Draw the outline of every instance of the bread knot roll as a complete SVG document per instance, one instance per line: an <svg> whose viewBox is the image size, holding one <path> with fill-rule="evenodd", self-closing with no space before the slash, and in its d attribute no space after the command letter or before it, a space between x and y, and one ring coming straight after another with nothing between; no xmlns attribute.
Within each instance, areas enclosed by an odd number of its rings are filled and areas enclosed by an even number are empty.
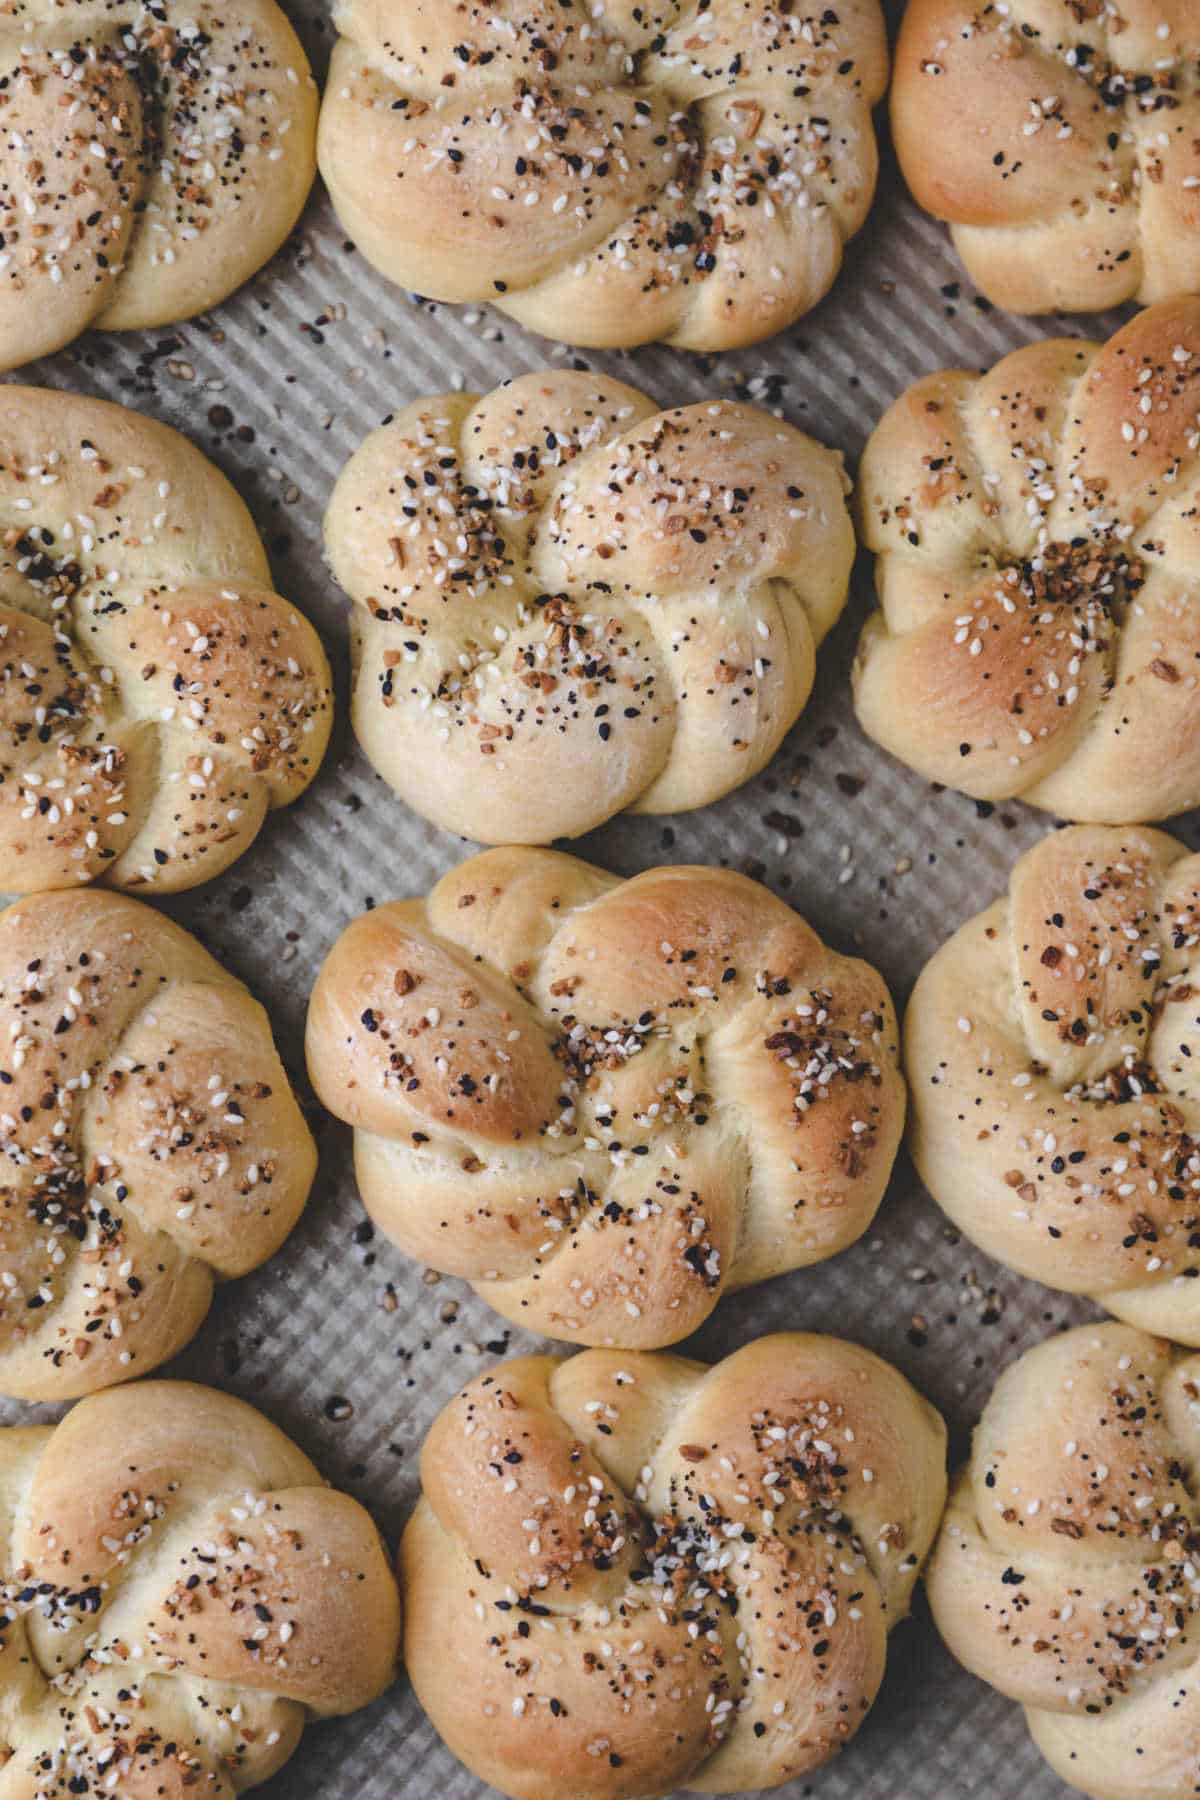
<svg viewBox="0 0 1200 1800"><path fill-rule="evenodd" d="M1200 1519L1193 1478L1200 1446L1200 1359L1124 1325L1081 1326L1028 1351L1002 1374L976 1428L969 1463L956 1479L926 1577L933 1617L952 1652L975 1675L1024 1706L1034 1741L1064 1782L1097 1800L1162 1800L1194 1789L1200 1699L1200 1582L1194 1562Z"/></svg>
<svg viewBox="0 0 1200 1800"><path fill-rule="evenodd" d="M392 1678L399 1638L399 1598L383 1547L368 1514L351 1498L327 1488L306 1456L254 1409L228 1395L183 1382L151 1382L90 1397L56 1427L0 1428L0 1759L3 1791L18 1800L68 1800L69 1796L114 1794L134 1800L227 1800L269 1779L294 1752L306 1720L351 1712L380 1694Z"/></svg>
<svg viewBox="0 0 1200 1800"><path fill-rule="evenodd" d="M569 1341L654 1348L692 1333L726 1291L828 1258L866 1231L883 1194L902 1130L904 1099L891 998L875 969L829 950L794 911L746 877L704 868L658 868L624 882L559 853L505 848L474 857L444 877L426 899L377 906L346 929L322 967L311 999L306 1044L312 1082L326 1107L354 1127L357 1179L369 1213L410 1256L467 1279L507 1319Z"/></svg>
<svg viewBox="0 0 1200 1800"><path fill-rule="evenodd" d="M224 300L273 254L297 220L315 174L316 91L302 47L275 0L233 0L224 8L208 0L162 0L151 8L131 0L77 0L67 9L52 0L13 0L0 26L0 368L12 368L63 347L90 326L123 329L159 326L183 320Z"/></svg>
<svg viewBox="0 0 1200 1800"><path fill-rule="evenodd" d="M911 1148L920 1176L955 1223L990 1255L1051 1287L1090 1295L1119 1317L1186 1343L1200 1343L1200 1071L1193 1051L1200 1022L1200 858L1161 831L1078 827L1047 838L1016 863L1007 895L961 928L928 963L914 990L905 1022L905 1060L913 1094Z"/></svg>
<svg viewBox="0 0 1200 1800"><path fill-rule="evenodd" d="M1055 339L1021 348L980 378L952 369L922 379L892 406L868 443L859 473L864 542L877 553L876 581L880 606L863 631L855 674L856 709L867 732L919 773L983 799L1021 798L1065 818L1117 824L1160 819L1200 804L1200 615L1194 597L1200 562L1200 299L1161 304L1136 316L1104 346Z"/></svg>
<svg viewBox="0 0 1200 1800"><path fill-rule="evenodd" d="M412 404L365 441L341 474L326 517L326 542L334 573L354 601L354 727L372 764L414 809L450 830L484 842L542 842L586 832L623 807L663 813L705 805L759 772L808 701L816 649L844 606L855 548L841 457L758 409L720 401L664 412L631 387L591 374L549 372L523 377L484 396L448 394Z"/></svg>
<svg viewBox="0 0 1200 1800"><path fill-rule="evenodd" d="M189 1342L208 1311L214 1281L249 1272L278 1250L304 1206L316 1167L315 1149L276 1052L265 1011L188 933L152 909L123 897L87 890L34 896L0 912L0 1392L30 1399L64 1399L145 1373Z"/></svg>
<svg viewBox="0 0 1200 1800"><path fill-rule="evenodd" d="M256 837L267 811L298 798L317 772L329 735L332 697L329 669L319 638L305 617L271 589L268 563L248 510L218 470L177 432L117 405L59 392L9 386L0 390L0 850L6 891L23 893L93 881L160 894L186 889L225 870Z"/></svg>
<svg viewBox="0 0 1200 1800"><path fill-rule="evenodd" d="M818 1767L853 1737L880 1689L889 1630L901 1620L945 1503L945 1431L941 1418L887 1362L836 1338L781 1333L758 1340L711 1368L673 1355L591 1350L563 1362L541 1356L502 1364L470 1384L436 1419L421 1455L422 1496L402 1540L407 1666L419 1699L448 1745L475 1773L516 1800L654 1800L679 1787L723 1793L772 1787Z"/></svg>
<svg viewBox="0 0 1200 1800"><path fill-rule="evenodd" d="M918 204L950 225L953 242L971 278L997 305L1016 312L1099 311L1133 300L1145 305L1200 289L1200 18L1193 0L1009 0L909 0L897 48L891 104L894 141L903 171Z"/></svg>
<svg viewBox="0 0 1200 1800"><path fill-rule="evenodd" d="M784 4L668 0L642 9L625 1L564 7L551 0L339 0L333 17L339 33L321 112L318 159L340 220L367 258L394 282L443 301L492 301L522 324L553 338L599 346L628 346L658 339L696 350L719 351L755 342L789 327L827 293L840 267L843 244L864 222L874 194L878 160L871 111L887 85L887 45L879 0L847 0L835 8L795 10Z"/></svg>

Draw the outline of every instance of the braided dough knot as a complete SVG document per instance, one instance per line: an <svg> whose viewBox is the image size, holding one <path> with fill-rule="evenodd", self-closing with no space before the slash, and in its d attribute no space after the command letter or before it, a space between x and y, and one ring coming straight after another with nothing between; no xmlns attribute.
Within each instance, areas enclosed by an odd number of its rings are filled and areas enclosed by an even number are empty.
<svg viewBox="0 0 1200 1800"><path fill-rule="evenodd" d="M753 407L715 402L661 413L637 390L593 375L549 373L522 378L485 396L447 395L413 404L368 439L343 471L326 516L326 540L335 574L355 602L354 726L371 761L411 806L445 827L484 842L540 842L584 833L621 808L675 812L708 803L762 769L802 710L813 683L815 651L844 606L855 547L840 456Z"/></svg>
<svg viewBox="0 0 1200 1800"><path fill-rule="evenodd" d="M1200 1525L1194 1478L1200 1449L1200 1360L1124 1325L1085 1325L1035 1347L1003 1373L976 1429L970 1460L953 1485L944 1523L926 1575L933 1615L952 1652L975 1674L1022 1705L1035 1742L1065 1782L1098 1800L1159 1800L1194 1787L1200 1699L1200 1584L1195 1567Z"/></svg>
<svg viewBox="0 0 1200 1800"><path fill-rule="evenodd" d="M787 328L826 293L838 272L844 241L861 227L873 199L878 159L870 110L887 85L887 46L879 0L847 0L837 8L670 0L643 7L621 0L565 7L549 1L341 0L334 13L339 32L320 120L319 162L341 220L363 253L396 283L443 300L491 300L523 324L554 338L595 345L631 345L657 339L708 352L748 344Z"/></svg>
<svg viewBox="0 0 1200 1800"><path fill-rule="evenodd" d="M1200 859L1166 834L1150 830L1078 827L1047 838L1017 862L1007 896L964 926L932 959L916 986L905 1023L906 1063L914 1094L912 1145L917 1167L933 1195L965 1232L1001 1261L1056 1288L1089 1294L1118 1316L1186 1343L1200 1343L1200 1072Z"/></svg>
<svg viewBox="0 0 1200 1800"><path fill-rule="evenodd" d="M31 1398L63 1398L143 1374L187 1344L207 1313L215 1279L241 1275L265 1261L281 1245L303 1208L316 1168L315 1150L276 1052L264 1010L188 933L148 907L123 897L87 890L37 896L0 913L0 1392Z"/></svg>
<svg viewBox="0 0 1200 1800"><path fill-rule="evenodd" d="M320 971L309 1011L308 1056L312 1080L326 1107L354 1126L358 1183L369 1212L410 1255L468 1279L506 1317L569 1341L651 1347L679 1340L700 1325L725 1290L824 1259L858 1238L876 1213L898 1144L905 1104L890 997L874 969L830 951L796 913L746 877L700 868L660 868L624 882L556 852L492 850L452 870L425 900L379 906L348 927Z"/></svg>
<svg viewBox="0 0 1200 1800"><path fill-rule="evenodd" d="M370 1518L354 1500L325 1487L312 1463L280 1432L241 1400L187 1383L152 1382L87 1398L59 1426L0 1429L0 1520L6 1552L0 1591L0 1791L16 1800L70 1800L70 1796L115 1793L138 1800L226 1800L268 1779L294 1752L306 1719L349 1712L373 1699L391 1680L399 1636L399 1600L388 1561Z"/></svg>
<svg viewBox="0 0 1200 1800"><path fill-rule="evenodd" d="M13 0L0 24L0 206L4 222L0 257L0 368L13 368L68 344L88 327L144 328L183 320L224 300L272 255L299 216L315 172L316 92L301 45L275 0L155 0L76 0L68 9L50 0Z"/></svg>
<svg viewBox="0 0 1200 1800"><path fill-rule="evenodd" d="M1016 350L982 378L946 370L917 383L887 413L864 452L860 485L865 541L877 554L879 608L862 635L855 677L858 715L869 734L919 772L983 799L1022 798L1067 818L1112 823L1160 819L1200 803L1200 615L1195 592L1200 563L1200 300L1184 300L1143 311L1102 347L1062 339Z"/></svg>
<svg viewBox="0 0 1200 1800"><path fill-rule="evenodd" d="M910 0L898 44L892 96L893 135L903 170L918 203L950 224L953 241L971 277L997 304L1015 312L1100 311L1135 299L1143 305L1200 289L1200 29L1193 0L1051 0Z"/></svg>
<svg viewBox="0 0 1200 1800"><path fill-rule="evenodd" d="M406 1662L420 1700L449 1745L480 1777L521 1800L544 1800L567 1791L583 1800L663 1795L681 1786L723 1792L768 1788L821 1764L852 1737L872 1703L884 1673L887 1632L902 1619L945 1500L945 1430L938 1416L893 1368L869 1353L833 1338L786 1333L760 1339L712 1368L674 1356L592 1350L565 1361L537 1357L505 1364L471 1383L436 1420L421 1455L423 1494L400 1551L407 1610Z"/></svg>
<svg viewBox="0 0 1200 1800"><path fill-rule="evenodd" d="M297 798L317 772L331 725L331 684L325 654L310 623L270 588L270 570L249 514L224 477L177 432L115 405L44 390L5 387L0 408L0 847L7 891L26 892L94 880L163 894L192 886L225 870L255 838L268 810Z"/></svg>

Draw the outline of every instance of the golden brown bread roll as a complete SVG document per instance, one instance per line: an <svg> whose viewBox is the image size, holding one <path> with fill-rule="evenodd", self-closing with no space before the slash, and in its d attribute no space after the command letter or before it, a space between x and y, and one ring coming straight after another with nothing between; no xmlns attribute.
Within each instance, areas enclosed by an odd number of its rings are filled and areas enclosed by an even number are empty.
<svg viewBox="0 0 1200 1800"><path fill-rule="evenodd" d="M1017 862L1007 895L961 928L935 955L916 984L905 1022L905 1064L913 1092L910 1145L921 1178L952 1220L989 1254L1051 1287L1088 1294L1123 1319L1187 1343L1200 1344L1200 1072L1193 1050L1200 1024L1200 859L1168 835L1147 828L1075 828L1047 838Z"/></svg>
<svg viewBox="0 0 1200 1800"><path fill-rule="evenodd" d="M997 304L1016 312L1099 311L1132 299L1147 304L1200 290L1200 13L1192 0L1005 0L909 0L897 49L891 104L894 141L904 174L919 204L950 224L952 238L972 280Z"/></svg>
<svg viewBox="0 0 1200 1800"><path fill-rule="evenodd" d="M809 698L816 649L844 607L854 550L841 457L752 406L719 402L661 412L637 390L594 374L547 372L522 377L482 397L452 393L412 404L364 442L341 475L326 515L326 542L334 573L353 600L353 725L371 762L412 808L446 828L484 842L542 842L586 832L619 810L680 811L709 803L764 768Z"/></svg>
<svg viewBox="0 0 1200 1800"><path fill-rule="evenodd" d="M799 916L764 888L738 874L701 868L658 868L624 882L559 853L510 848L479 854L445 876L427 898L375 907L344 931L319 973L310 1005L306 1045L312 1081L325 1106L354 1127L357 1180L370 1215L409 1255L467 1279L506 1318L568 1341L652 1348L684 1338L710 1314L722 1292L828 1258L865 1232L882 1198L902 1129L904 1100L891 998L874 968L829 950Z"/></svg>
<svg viewBox="0 0 1200 1800"><path fill-rule="evenodd" d="M270 589L270 569L248 510L218 470L177 431L116 405L56 391L6 386L0 389L0 858L5 892L29 892L93 880L154 893L179 891L220 873L254 840L268 810L296 799L314 777L328 740L331 714L330 672L320 641L306 618Z"/></svg>
<svg viewBox="0 0 1200 1800"><path fill-rule="evenodd" d="M1200 1710L1200 1583L1193 1560L1200 1522L1193 1477L1200 1449L1199 1360L1124 1325L1084 1325L1028 1351L1002 1374L976 1431L970 1461L957 1479L925 1578L934 1617L951 1650L972 1672L1022 1705L1035 1742L1064 1782L1097 1800L1165 1800L1194 1790Z"/></svg>
<svg viewBox="0 0 1200 1800"><path fill-rule="evenodd" d="M421 1454L422 1497L402 1540L406 1663L419 1699L450 1748L479 1776L516 1800L652 1800L679 1787L722 1793L772 1787L821 1765L856 1733L884 1677L887 1634L902 1618L945 1502L945 1429L939 1416L890 1365L838 1338L782 1333L752 1343L712 1368L672 1355L591 1350L563 1362L543 1357L511 1361L474 1380L436 1419Z"/></svg>
<svg viewBox="0 0 1200 1800"><path fill-rule="evenodd" d="M12 368L67 345L88 327L145 328L177 322L223 301L275 253L303 208L315 171L316 91L302 47L275 0L163 1L150 8L128 0L77 0L67 9L50 0L19 0L7 8L0 35L3 130L0 134L0 369Z"/></svg>
<svg viewBox="0 0 1200 1800"><path fill-rule="evenodd" d="M315 1149L273 1044L264 1009L189 934L157 912L128 898L90 889L33 896L0 912L0 1394L61 1400L147 1372L187 1344L207 1313L215 1280L243 1274L265 1261L282 1243L303 1208L316 1168Z"/></svg>
<svg viewBox="0 0 1200 1800"><path fill-rule="evenodd" d="M371 1518L352 1498L327 1488L306 1456L260 1414L231 1396L183 1382L150 1382L85 1399L58 1427L0 1428L0 1536L6 1549L0 1579L0 1791L14 1800L66 1800L73 1795L117 1795L135 1800L226 1800L269 1779L294 1752L306 1720L348 1713L375 1698L391 1681L398 1649L400 1609L395 1581Z"/></svg>
<svg viewBox="0 0 1200 1800"><path fill-rule="evenodd" d="M878 159L870 110L887 85L887 45L879 0L841 0L837 7L801 10L729 0L668 0L645 8L627 3L568 7L542 0L340 0L333 13L338 32L319 127L319 163L342 224L371 262L398 284L440 300L491 300L525 326L572 343L618 346L660 340L711 352L757 341L789 326L825 294L838 272L844 241L862 226L873 197Z"/></svg>
<svg viewBox="0 0 1200 1800"><path fill-rule="evenodd" d="M1200 298L1159 305L1138 315L1102 347L1070 340L1049 340L1017 350L980 378L952 369L922 379L892 406L866 446L859 487L865 543L877 553L876 582L881 607L863 631L855 674L857 715L869 734L920 773L985 800L1020 797L1066 818L1116 824L1159 819L1200 804L1200 613L1194 601L1200 522Z"/></svg>

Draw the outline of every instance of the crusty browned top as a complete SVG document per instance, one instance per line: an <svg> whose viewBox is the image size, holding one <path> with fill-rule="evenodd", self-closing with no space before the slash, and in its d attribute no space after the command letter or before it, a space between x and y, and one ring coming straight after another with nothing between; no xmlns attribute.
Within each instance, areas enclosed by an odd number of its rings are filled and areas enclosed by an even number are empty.
<svg viewBox="0 0 1200 1800"><path fill-rule="evenodd" d="M973 279L996 303L1016 312L1099 311L1134 298L1145 305L1200 289L1200 17L1192 0L939 0L909 0L897 49L891 104L894 136L904 173L919 203L951 224L953 239Z"/></svg>
<svg viewBox="0 0 1200 1800"><path fill-rule="evenodd" d="M624 883L559 853L518 849L487 852L451 871L425 900L379 906L350 925L321 969L310 1005L307 1058L323 1102L355 1127L358 1183L371 1213L410 1254L471 1279L505 1315L575 1341L655 1346L681 1339L709 1313L723 1290L830 1256L866 1229L883 1193L901 1130L904 1103L891 998L873 968L830 951L796 913L750 879L701 867L655 869Z"/></svg>
<svg viewBox="0 0 1200 1800"><path fill-rule="evenodd" d="M631 345L659 338L705 351L749 343L784 329L822 297L836 277L844 241L862 225L873 197L878 159L870 111L887 83L887 46L879 0L844 0L835 7L794 7L753 0L655 0L647 6L429 0L342 0L335 13L339 37L322 108L318 156L339 216L361 250L395 282L442 300L491 300L529 327L573 343Z"/></svg>
<svg viewBox="0 0 1200 1800"><path fill-rule="evenodd" d="M666 411L626 384L583 372L546 372L522 377L483 396L450 394L415 402L367 439L343 470L325 518L326 542L335 574L354 600L354 729L373 764L411 806L444 827L485 843L543 842L583 833L625 807L661 813L704 805L754 775L769 759L809 698L817 649L844 606L854 549L841 457L754 406L715 402Z"/></svg>
<svg viewBox="0 0 1200 1800"><path fill-rule="evenodd" d="M0 913L0 1392L32 1398L64 1398L147 1372L190 1340L207 1311L214 1281L258 1267L281 1244L302 1210L315 1170L315 1151L258 1003L190 935L156 911L125 897L87 888L31 897Z"/></svg>
<svg viewBox="0 0 1200 1800"><path fill-rule="evenodd" d="M264 552L246 508L217 470L179 433L116 405L64 393L8 386L0 392L0 847L6 892L29 892L95 880L148 893L177 891L219 874L253 841L268 809L295 800L316 774L328 738L331 713L330 673L319 639L304 615L272 591Z"/></svg>
<svg viewBox="0 0 1200 1800"><path fill-rule="evenodd" d="M1056 339L1017 350L980 378L947 370L916 383L887 413L864 452L860 491L865 542L876 554L880 607L862 635L855 675L856 707L867 732L920 772L986 800L1018 796L1067 818L1117 824L1161 819L1200 802L1200 618L1194 600L1200 460L1200 299L1163 303L1139 314L1103 347Z"/></svg>
<svg viewBox="0 0 1200 1800"><path fill-rule="evenodd" d="M1144 828L1077 827L1050 836L1016 863L1007 896L962 927L934 957L917 983L906 1020L906 1067L913 1085L913 1151L919 1170L934 1195L964 1230L1002 1260L1055 1287L1091 1294L1123 1318L1187 1342L1200 1342L1200 958L1200 859L1168 835Z"/></svg>
<svg viewBox="0 0 1200 1800"><path fill-rule="evenodd" d="M407 1611L406 1661L420 1700L454 1751L482 1778L520 1800L649 1798L696 1784L715 1792L769 1787L816 1767L850 1739L871 1705L883 1674L887 1631L901 1619L945 1500L944 1431L940 1418L887 1363L835 1339L784 1333L760 1340L710 1369L674 1356L593 1350L561 1363L543 1357L504 1364L472 1382L435 1422L421 1454L423 1495L401 1547Z"/></svg>
<svg viewBox="0 0 1200 1800"><path fill-rule="evenodd" d="M281 9L271 0L156 0L152 9L128 0L10 0L0 20L0 369L14 368L69 344L88 327L140 328L177 322L221 302L273 254L296 221L315 173L316 92L303 50Z"/></svg>
<svg viewBox="0 0 1200 1800"><path fill-rule="evenodd" d="M374 1698L391 1680L398 1647L399 1600L385 1553L369 1516L351 1498L324 1487L308 1459L263 1417L233 1397L184 1382L150 1382L88 1398L55 1427L0 1430L0 1523L6 1556L0 1574L0 1723L5 1785L24 1800L58 1800L113 1791L137 1800L225 1800L269 1778L292 1755L306 1718L348 1712Z"/></svg>
<svg viewBox="0 0 1200 1800"><path fill-rule="evenodd" d="M926 1577L936 1623L956 1656L981 1678L1023 1704L1036 1742L1065 1782L1100 1800L1150 1800L1194 1786L1197 1731L1200 1726L1200 1575L1200 1514L1194 1485L1200 1439L1200 1360L1124 1325L1085 1325L1034 1348L1003 1373L976 1429L970 1460L957 1479Z"/></svg>

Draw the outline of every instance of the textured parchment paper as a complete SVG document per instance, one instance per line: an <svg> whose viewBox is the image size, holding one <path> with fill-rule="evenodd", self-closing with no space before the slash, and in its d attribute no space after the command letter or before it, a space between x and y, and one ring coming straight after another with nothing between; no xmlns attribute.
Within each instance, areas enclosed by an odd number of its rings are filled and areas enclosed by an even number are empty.
<svg viewBox="0 0 1200 1800"><path fill-rule="evenodd" d="M324 770L301 804L273 816L252 850L225 877L166 907L245 980L268 1007L284 1059L308 1104L321 1149L321 1169L303 1222L269 1266L223 1291L195 1344L165 1371L225 1387L256 1403L305 1447L328 1477L366 1503L393 1544L417 1492L417 1451L429 1422L458 1386L502 1353L535 1349L454 1279L435 1279L370 1231L352 1180L349 1133L317 1110L303 1076L302 1036L307 990L333 938L369 902L422 891L473 847L417 819L372 772L350 736L346 717L347 607L322 562L321 515L336 474L365 434L406 401L455 386L484 391L504 377L573 359L634 382L666 406L731 393L771 408L845 453L851 469L882 410L917 376L945 365L981 367L1040 335L1107 336L1119 318L1016 320L980 304L940 229L911 205L891 157L883 114L884 162L877 202L830 298L796 328L756 349L713 360L656 348L625 354L576 353L533 338L491 311L434 306L388 286L346 242L319 184L293 239L257 280L214 314L169 332L94 335L16 378L94 393L139 408L188 432L250 503L271 555L277 589L299 601L324 636L338 679L339 718ZM712 808L671 819L621 819L575 845L581 855L626 875L659 862L727 863L769 884L841 949L853 948L880 966L902 1005L924 961L955 926L998 894L1013 861L1050 823L1019 804L991 809L932 787L865 742L853 719L847 675L871 580L863 558L843 623L821 653L815 698L766 774ZM874 1229L841 1258L726 1299L689 1349L712 1360L765 1331L787 1327L837 1331L894 1361L949 1418L956 1458L1000 1368L1059 1324L1087 1317L1089 1309L996 1266L950 1230L902 1155ZM893 1635L884 1692L851 1748L817 1776L776 1791L789 1800L1062 1799L1067 1793L1028 1742L1019 1711L957 1668L939 1643L919 1593L913 1619ZM314 1727L264 1800L481 1800L486 1791L442 1747L403 1677L383 1700L350 1720ZM324 0L283 0L323 81L332 35ZM0 1420L28 1419L37 1409L0 1406ZM1200 834L1190 818L1172 828L1195 846Z"/></svg>

